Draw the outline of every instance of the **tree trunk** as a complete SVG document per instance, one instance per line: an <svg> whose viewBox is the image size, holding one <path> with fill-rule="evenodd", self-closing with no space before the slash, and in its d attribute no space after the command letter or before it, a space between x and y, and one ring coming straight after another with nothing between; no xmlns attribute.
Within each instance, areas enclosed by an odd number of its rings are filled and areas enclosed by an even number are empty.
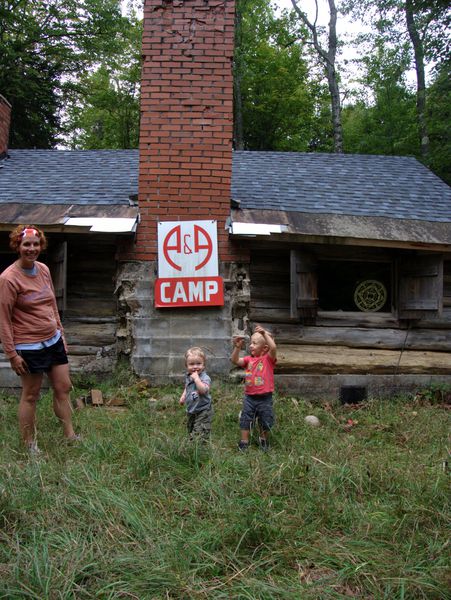
<svg viewBox="0 0 451 600"><path fill-rule="evenodd" d="M323 65L325 69L331 101L332 124L333 128L334 144L334 153L343 153L343 142L341 118L341 107L339 86L337 74L335 67L337 44L336 24L337 22L337 12L335 0L328 0L330 14L328 44L327 52L321 45L318 38L318 29L316 23L316 17L313 24L304 12L298 7L298 0L292 0L292 4L295 11L298 16L311 32L313 45L320 61ZM315 0L316 8L316 16L318 13L318 5L317 0Z"/></svg>
<svg viewBox="0 0 451 600"><path fill-rule="evenodd" d="M412 0L405 0L405 12L407 27L414 51L417 86L416 100L418 124L419 128L421 155L423 159L427 160L429 153L429 138L426 117L426 93L423 44L417 29L414 18L414 9Z"/></svg>

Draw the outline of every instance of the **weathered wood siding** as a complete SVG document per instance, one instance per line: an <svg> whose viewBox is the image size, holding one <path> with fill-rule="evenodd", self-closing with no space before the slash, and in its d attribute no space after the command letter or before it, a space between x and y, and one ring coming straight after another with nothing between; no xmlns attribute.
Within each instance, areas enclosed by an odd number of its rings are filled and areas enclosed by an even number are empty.
<svg viewBox="0 0 451 600"><path fill-rule="evenodd" d="M93 236L78 236L68 241L67 272L67 305L62 317L69 349L70 364L74 372L104 372L113 369L116 358L117 301L114 293L117 265L115 257L116 246L111 236L91 235Z"/></svg>
<svg viewBox="0 0 451 600"><path fill-rule="evenodd" d="M304 324L300 318L290 316L290 252L284 249L270 250L260 250L252 252L250 268L251 291L250 316L251 323L261 323L274 333L278 346L279 362L277 369L278 373L353 374L389 374L434 373L451 374L451 260L445 256L443 272L443 308L440 317L418 319L409 321L399 320L395 311L380 313L329 311L319 310L314 324ZM372 254L366 249L361 251L356 249L352 256L354 260L368 260ZM326 256L333 254L333 249L327 247Z"/></svg>

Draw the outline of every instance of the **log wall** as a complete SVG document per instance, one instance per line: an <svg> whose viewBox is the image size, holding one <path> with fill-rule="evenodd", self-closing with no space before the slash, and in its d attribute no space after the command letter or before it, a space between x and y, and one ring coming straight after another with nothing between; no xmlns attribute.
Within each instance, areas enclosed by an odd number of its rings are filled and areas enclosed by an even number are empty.
<svg viewBox="0 0 451 600"><path fill-rule="evenodd" d="M376 313L332 311L321 310L321 303L314 325L305 325L297 318L290 318L290 267L289 252L280 249L269 251L259 250L252 253L250 272L251 287L250 316L251 324L261 323L273 333L277 342L279 359L276 373L282 374L372 374L376 375L427 374L451 375L451 260L444 260L443 309L440 317L408 321L399 321L395 312ZM352 260L366 260L371 256L366 248L363 254L353 253ZM328 247L326 259L334 252Z"/></svg>
<svg viewBox="0 0 451 600"><path fill-rule="evenodd" d="M116 360L116 333L118 320L117 311L117 300L114 293L117 264L115 259L116 245L111 236L92 235L92 236L76 236L68 241L67 274L67 306L62 318L69 350L69 360L73 372L89 372L104 373L113 370Z"/></svg>

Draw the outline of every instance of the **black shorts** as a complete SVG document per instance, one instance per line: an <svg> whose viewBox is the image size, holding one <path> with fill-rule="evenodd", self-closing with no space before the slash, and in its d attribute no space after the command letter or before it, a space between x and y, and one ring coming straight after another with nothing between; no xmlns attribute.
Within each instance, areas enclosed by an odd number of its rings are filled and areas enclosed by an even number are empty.
<svg viewBox="0 0 451 600"><path fill-rule="evenodd" d="M68 360L62 337L56 343L48 347L36 350L18 350L17 352L25 361L27 365L29 373L33 374L40 373L46 373L50 371L54 365L68 364Z"/></svg>
<svg viewBox="0 0 451 600"><path fill-rule="evenodd" d="M270 431L274 424L273 400L272 393L265 393L267 394L255 395L245 395L242 409L240 417L240 429L245 430L250 430L258 417L259 425L263 431Z"/></svg>

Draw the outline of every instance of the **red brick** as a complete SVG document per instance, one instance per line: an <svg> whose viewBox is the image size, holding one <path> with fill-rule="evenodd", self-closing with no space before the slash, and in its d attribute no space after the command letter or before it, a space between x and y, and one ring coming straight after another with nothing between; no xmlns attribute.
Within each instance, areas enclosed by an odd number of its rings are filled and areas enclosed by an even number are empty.
<svg viewBox="0 0 451 600"><path fill-rule="evenodd" d="M231 68L234 31L234 2L219 0L197 0L165 2L158 0L146 0L144 14L142 88L139 191L139 202L142 219L135 244L135 257L150 261L156 259L156 221L163 219L183 220L209 218L218 219L220 258L236 256L223 225L230 212L232 144L233 86Z"/></svg>

